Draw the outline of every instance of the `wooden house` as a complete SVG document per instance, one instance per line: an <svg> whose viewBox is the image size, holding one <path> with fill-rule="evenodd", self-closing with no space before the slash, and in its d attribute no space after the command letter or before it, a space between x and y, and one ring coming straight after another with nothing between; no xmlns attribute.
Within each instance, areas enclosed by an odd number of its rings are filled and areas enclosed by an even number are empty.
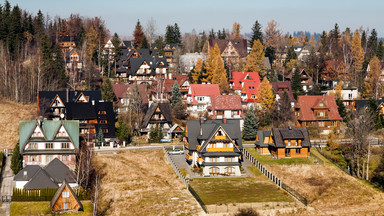
<svg viewBox="0 0 384 216"><path fill-rule="evenodd" d="M65 180L63 183L57 191L51 201L50 206L53 211L66 211L70 210L79 211L83 211L83 207L82 204L70 186Z"/></svg>
<svg viewBox="0 0 384 216"><path fill-rule="evenodd" d="M247 40L243 39L230 40L226 39L209 39L208 41L208 45L209 49L215 48L214 47L216 43L220 49L221 57L227 61L229 61L233 59L236 60L242 59L246 57L248 53L247 50Z"/></svg>
<svg viewBox="0 0 384 216"><path fill-rule="evenodd" d="M208 107L207 106L208 114L212 119L221 119L225 118L230 119L240 119L244 118L243 111L243 109L241 101L241 97L238 95L214 95L210 96L211 101Z"/></svg>
<svg viewBox="0 0 384 216"><path fill-rule="evenodd" d="M333 130L333 128L339 129L342 119L339 114L337 104L334 96L325 95L321 96L298 96L297 103L294 108L297 119L297 127L308 127L310 126L317 127L324 133L328 133Z"/></svg>
<svg viewBox="0 0 384 216"><path fill-rule="evenodd" d="M290 128L274 128L272 129L268 147L272 157L277 159L282 158L305 158L310 156L310 146L311 148L310 140L308 132L306 128L294 128L288 127Z"/></svg>
<svg viewBox="0 0 384 216"><path fill-rule="evenodd" d="M258 131L256 135L255 148L258 154L265 154L269 155L270 153L269 149L268 148L271 138L271 131Z"/></svg>
<svg viewBox="0 0 384 216"><path fill-rule="evenodd" d="M240 120L231 119L213 120L207 120L201 119L199 120L187 120L186 139L184 146L187 150L186 159L190 164L193 167L197 166L203 168L203 176L222 175L230 175L241 176L240 166L242 161L242 148L243 150L240 128Z"/></svg>
<svg viewBox="0 0 384 216"><path fill-rule="evenodd" d="M158 123L159 127L163 129L162 130L164 135L167 135L172 126L173 119L172 116L172 111L170 103L152 103L144 117L140 132L143 134L149 134L151 128L155 128Z"/></svg>
<svg viewBox="0 0 384 216"><path fill-rule="evenodd" d="M301 85L303 86L303 90L306 92L313 88L314 84L312 77L304 70L306 69L299 69L299 72L301 80ZM291 82L293 74L295 69L293 69L285 78L285 80Z"/></svg>

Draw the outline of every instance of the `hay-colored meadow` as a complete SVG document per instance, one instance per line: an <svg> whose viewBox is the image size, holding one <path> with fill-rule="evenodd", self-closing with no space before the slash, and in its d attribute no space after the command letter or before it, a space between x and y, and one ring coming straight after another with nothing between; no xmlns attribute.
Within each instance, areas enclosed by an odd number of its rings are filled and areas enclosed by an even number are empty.
<svg viewBox="0 0 384 216"><path fill-rule="evenodd" d="M162 150L153 150L130 150L111 153L97 153L95 160L97 168L101 170L104 175L101 181L100 207L104 208L109 201L112 200L111 207L107 212L108 215L199 215L202 211L198 204L172 169L164 155Z"/></svg>
<svg viewBox="0 0 384 216"><path fill-rule="evenodd" d="M35 104L24 105L10 101L1 97L0 98L0 149L7 148L11 148L13 149L19 138L18 130L19 126L19 120L32 120L36 118L37 110L37 105Z"/></svg>

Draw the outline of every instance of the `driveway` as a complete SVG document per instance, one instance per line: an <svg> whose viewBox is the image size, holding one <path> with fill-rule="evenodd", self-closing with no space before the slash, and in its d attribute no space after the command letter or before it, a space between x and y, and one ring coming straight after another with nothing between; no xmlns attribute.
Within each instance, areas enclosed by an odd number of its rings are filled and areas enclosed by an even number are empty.
<svg viewBox="0 0 384 216"><path fill-rule="evenodd" d="M3 173L2 178L1 190L0 195L4 196L5 195L12 195L13 191L13 179L14 175L10 167L11 161L11 156L10 156L6 158L6 162ZM10 216L10 203L2 203L2 205L0 209L0 215Z"/></svg>

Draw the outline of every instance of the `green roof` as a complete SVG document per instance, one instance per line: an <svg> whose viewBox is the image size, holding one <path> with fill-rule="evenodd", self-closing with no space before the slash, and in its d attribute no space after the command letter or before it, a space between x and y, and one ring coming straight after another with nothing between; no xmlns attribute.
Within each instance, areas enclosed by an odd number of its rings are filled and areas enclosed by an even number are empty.
<svg viewBox="0 0 384 216"><path fill-rule="evenodd" d="M75 148L79 148L79 120L41 120L41 129L45 137L47 142L52 141L59 141L64 139L61 137L55 138L56 134L58 131L61 125L63 125L73 143ZM23 120L19 122L19 136L20 152L22 152L30 137L33 132L38 124L38 120L29 120L27 121Z"/></svg>

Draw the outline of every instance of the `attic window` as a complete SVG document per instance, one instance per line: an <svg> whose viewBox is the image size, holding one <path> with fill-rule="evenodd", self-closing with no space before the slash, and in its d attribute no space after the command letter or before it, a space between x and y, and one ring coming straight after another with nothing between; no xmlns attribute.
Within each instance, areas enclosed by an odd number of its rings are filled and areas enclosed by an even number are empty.
<svg viewBox="0 0 384 216"><path fill-rule="evenodd" d="M323 107L325 105L321 102L320 101L319 106Z"/></svg>
<svg viewBox="0 0 384 216"><path fill-rule="evenodd" d="M63 191L62 196L64 198L69 198L69 191Z"/></svg>

